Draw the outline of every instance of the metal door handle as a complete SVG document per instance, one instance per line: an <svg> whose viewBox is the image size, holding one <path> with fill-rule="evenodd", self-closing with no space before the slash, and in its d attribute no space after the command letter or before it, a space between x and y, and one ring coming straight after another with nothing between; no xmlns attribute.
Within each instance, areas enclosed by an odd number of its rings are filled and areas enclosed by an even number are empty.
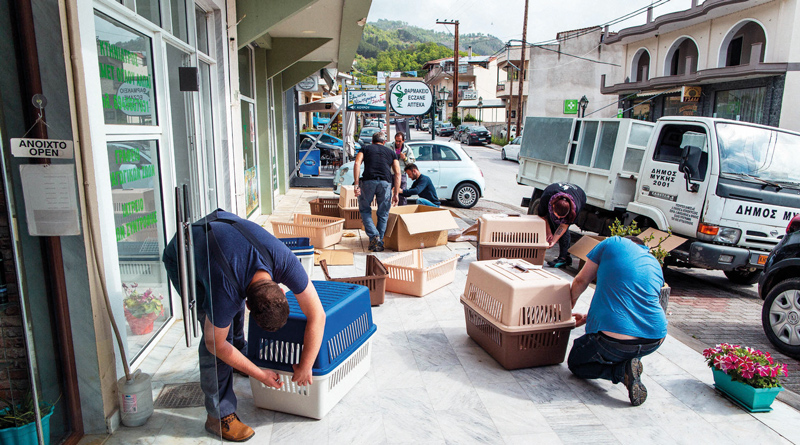
<svg viewBox="0 0 800 445"><path fill-rule="evenodd" d="M196 306L194 297L195 293L194 255L191 228L191 223L187 222L189 210L188 205L185 201L185 196L180 187L175 187L175 204L176 212L178 264L180 279L180 293L186 344L187 348L192 346L192 338L198 335L197 325Z"/></svg>
<svg viewBox="0 0 800 445"><path fill-rule="evenodd" d="M189 193L188 187L185 183L183 186L184 208L184 213L186 232L187 258L191 260L187 262L188 270L189 307L191 316L192 331L195 338L199 336L197 317L196 279L196 274L194 250L193 237L191 224L194 218L192 214L191 205L190 201L187 197Z"/></svg>

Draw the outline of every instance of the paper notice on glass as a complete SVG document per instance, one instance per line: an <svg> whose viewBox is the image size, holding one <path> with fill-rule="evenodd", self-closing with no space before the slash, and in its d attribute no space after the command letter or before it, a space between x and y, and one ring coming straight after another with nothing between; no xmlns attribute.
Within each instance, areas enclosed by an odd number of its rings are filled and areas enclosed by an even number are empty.
<svg viewBox="0 0 800 445"><path fill-rule="evenodd" d="M30 236L64 236L80 234L80 225L77 200L75 164L25 164L20 167L24 201L29 232Z"/></svg>

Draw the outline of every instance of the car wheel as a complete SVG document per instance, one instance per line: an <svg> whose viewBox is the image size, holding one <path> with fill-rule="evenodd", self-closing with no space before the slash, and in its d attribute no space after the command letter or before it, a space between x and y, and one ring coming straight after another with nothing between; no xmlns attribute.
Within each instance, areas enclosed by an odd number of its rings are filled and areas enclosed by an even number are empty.
<svg viewBox="0 0 800 445"><path fill-rule="evenodd" d="M468 183L463 183L456 188L453 194L454 201L458 207L465 208L471 208L476 204L479 198L479 190L474 184Z"/></svg>
<svg viewBox="0 0 800 445"><path fill-rule="evenodd" d="M750 285L756 283L761 273L761 270L749 271L745 269L741 270L735 269L737 270L725 271L723 272L729 280L733 283L743 285Z"/></svg>
<svg viewBox="0 0 800 445"><path fill-rule="evenodd" d="M796 358L800 356L800 279L793 278L781 282L770 291L763 304L762 311L762 326L767 337L775 347L786 354Z"/></svg>
<svg viewBox="0 0 800 445"><path fill-rule="evenodd" d="M502 149L501 150L501 159L503 160L507 160L507 158L506 153L504 148Z"/></svg>

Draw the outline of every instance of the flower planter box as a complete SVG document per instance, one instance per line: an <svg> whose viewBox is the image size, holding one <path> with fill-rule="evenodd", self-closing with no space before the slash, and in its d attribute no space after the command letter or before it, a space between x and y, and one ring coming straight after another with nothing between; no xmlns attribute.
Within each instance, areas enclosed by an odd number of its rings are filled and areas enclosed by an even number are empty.
<svg viewBox="0 0 800 445"><path fill-rule="evenodd" d="M736 403L750 412L767 412L772 410L771 405L779 392L783 391L783 387L761 388L755 388L751 386L737 381L733 381L728 374L715 368L712 368L716 388Z"/></svg>
<svg viewBox="0 0 800 445"><path fill-rule="evenodd" d="M0 429L0 444L7 445L35 445L39 444L35 422L32 422L16 427ZM50 441L50 418L52 414L52 409L51 412L43 416L41 420L44 442L45 445L49 445Z"/></svg>

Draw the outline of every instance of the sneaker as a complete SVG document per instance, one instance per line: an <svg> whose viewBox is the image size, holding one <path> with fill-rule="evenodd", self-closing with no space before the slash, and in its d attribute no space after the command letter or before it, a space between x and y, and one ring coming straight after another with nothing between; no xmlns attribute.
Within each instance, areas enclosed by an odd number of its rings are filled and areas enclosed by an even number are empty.
<svg viewBox="0 0 800 445"><path fill-rule="evenodd" d="M375 249L378 243L378 237L374 237L370 238L368 250L371 251L375 251Z"/></svg>
<svg viewBox="0 0 800 445"><path fill-rule="evenodd" d="M253 429L241 422L236 414L233 413L220 419L217 419L208 414L205 426L206 430L213 435L227 441L240 442L246 441L253 437L255 433Z"/></svg>
<svg viewBox="0 0 800 445"><path fill-rule="evenodd" d="M568 258L558 258L552 262L552 264L548 262L552 267L556 268L560 268L568 266L571 266L572 262L572 258L570 257L566 257Z"/></svg>
<svg viewBox="0 0 800 445"><path fill-rule="evenodd" d="M643 383L640 380L643 370L643 366L641 362L637 357L627 362L625 366L625 370L624 383L628 390L629 400L633 406L638 406L644 403L647 397L647 390Z"/></svg>
<svg viewBox="0 0 800 445"><path fill-rule="evenodd" d="M373 251L376 252L382 252L385 250L383 241L378 241Z"/></svg>

